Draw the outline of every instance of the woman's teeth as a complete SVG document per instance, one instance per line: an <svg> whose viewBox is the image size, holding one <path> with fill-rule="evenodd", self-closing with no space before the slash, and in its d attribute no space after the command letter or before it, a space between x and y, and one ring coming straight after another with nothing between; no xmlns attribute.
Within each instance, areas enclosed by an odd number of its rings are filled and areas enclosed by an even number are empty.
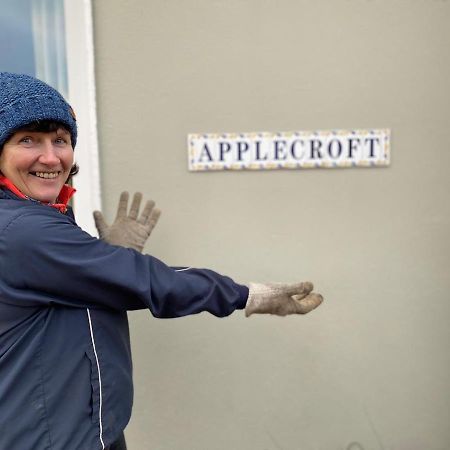
<svg viewBox="0 0 450 450"><path fill-rule="evenodd" d="M52 179L56 178L59 174L61 172L35 172L34 175L38 177L48 179Z"/></svg>

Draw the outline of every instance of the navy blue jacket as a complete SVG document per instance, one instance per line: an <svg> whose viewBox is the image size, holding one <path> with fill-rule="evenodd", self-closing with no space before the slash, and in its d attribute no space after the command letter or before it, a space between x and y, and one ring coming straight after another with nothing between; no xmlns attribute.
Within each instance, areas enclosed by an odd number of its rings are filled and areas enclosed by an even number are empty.
<svg viewBox="0 0 450 450"><path fill-rule="evenodd" d="M207 311L217 316L225 316L245 306L249 290L228 278L206 269L172 269L152 256L140 254L134 250L113 246L91 236L80 229L70 214L63 214L53 208L28 200L19 199L8 191L0 189L0 450L98 450L109 446L119 435L129 421L133 401L132 367L127 314L128 310L149 309L154 316L164 318L176 317Z"/></svg>

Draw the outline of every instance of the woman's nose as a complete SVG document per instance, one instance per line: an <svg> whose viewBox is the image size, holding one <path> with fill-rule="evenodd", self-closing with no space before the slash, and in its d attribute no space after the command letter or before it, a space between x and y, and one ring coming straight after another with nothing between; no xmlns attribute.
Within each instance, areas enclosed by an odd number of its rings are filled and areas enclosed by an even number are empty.
<svg viewBox="0 0 450 450"><path fill-rule="evenodd" d="M53 140L45 140L42 144L41 150L42 150L39 158L39 162L50 166L59 164L60 162L57 152L52 141Z"/></svg>

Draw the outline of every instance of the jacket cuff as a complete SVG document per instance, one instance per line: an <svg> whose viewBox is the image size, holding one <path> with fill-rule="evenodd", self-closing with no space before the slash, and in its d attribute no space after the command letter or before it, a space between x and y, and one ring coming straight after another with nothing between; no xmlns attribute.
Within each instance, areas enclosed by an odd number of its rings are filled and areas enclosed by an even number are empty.
<svg viewBox="0 0 450 450"><path fill-rule="evenodd" d="M240 299L236 309L245 309L249 294L249 289L247 286L238 284L237 287L238 293L239 291Z"/></svg>

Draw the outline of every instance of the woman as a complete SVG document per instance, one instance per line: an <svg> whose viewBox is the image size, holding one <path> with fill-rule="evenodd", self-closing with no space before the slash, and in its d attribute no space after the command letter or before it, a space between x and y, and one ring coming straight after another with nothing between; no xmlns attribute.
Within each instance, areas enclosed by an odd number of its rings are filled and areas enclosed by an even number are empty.
<svg viewBox="0 0 450 450"><path fill-rule="evenodd" d="M133 394L130 346L127 317L127 310L149 309L154 316L163 318L176 317L207 311L219 317L228 315L237 309L245 309L246 315L257 313L288 314L309 312L321 303L322 296L312 293L312 284L307 282L290 285L237 284L229 278L206 269L173 269L149 255L113 244L121 244L136 248L135 237L129 238L127 230L138 222L151 230L152 217L147 207L143 220L133 217L115 224L117 233L108 233L98 214L97 219L108 242L93 237L78 228L67 203L75 191L65 181L77 171L73 164L77 133L75 114L59 93L38 79L23 75L0 73L0 430L0 448L11 450L60 450L125 448L122 433L130 418Z"/></svg>

